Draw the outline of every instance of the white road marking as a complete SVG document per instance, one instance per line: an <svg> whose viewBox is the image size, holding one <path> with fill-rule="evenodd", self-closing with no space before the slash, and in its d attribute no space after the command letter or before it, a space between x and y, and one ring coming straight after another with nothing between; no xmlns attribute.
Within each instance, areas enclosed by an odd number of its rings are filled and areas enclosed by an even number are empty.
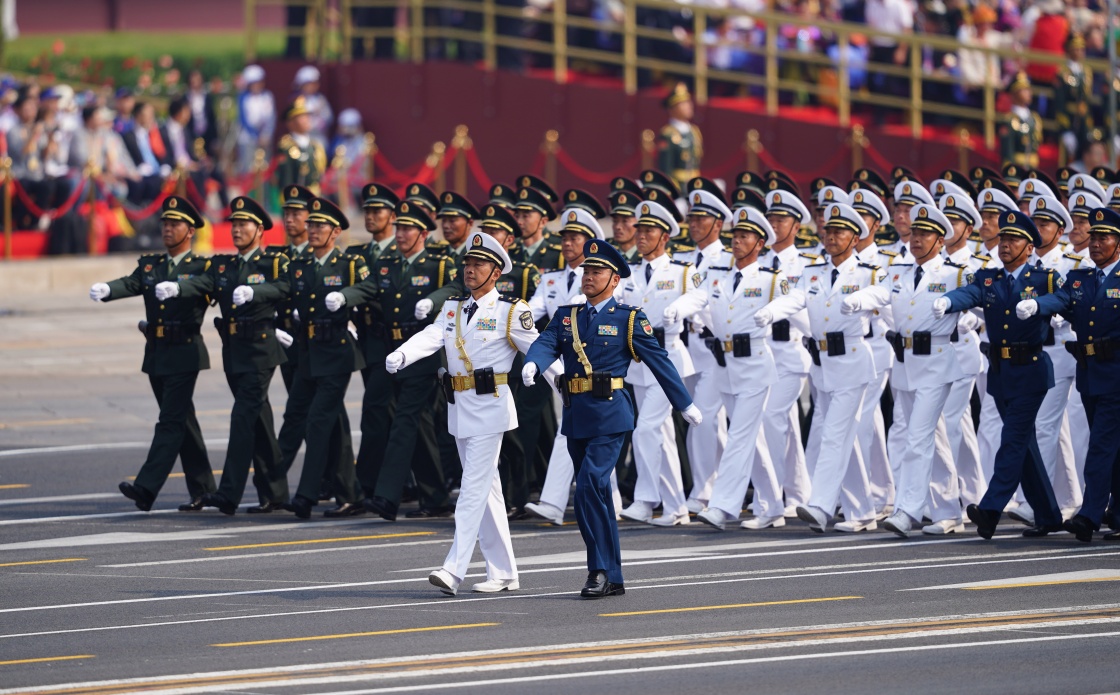
<svg viewBox="0 0 1120 695"><path fill-rule="evenodd" d="M149 449L152 441L138 441L136 442L118 442L96 443L15 449L0 450L0 459L22 456L61 453L70 453L103 450L116 450ZM216 448L228 445L229 437L224 438L204 439L204 445L208 448ZM361 430L354 430L350 433L352 438L361 438Z"/></svg>
<svg viewBox="0 0 1120 695"><path fill-rule="evenodd" d="M1029 584L1056 583L1069 583L1081 581L1106 580L1120 580L1120 570L1095 569L1083 571L1018 577L927 587L912 588L904 591L924 591L948 589L965 589L1010 586Z"/></svg>
<svg viewBox="0 0 1120 695"><path fill-rule="evenodd" d="M124 499L122 495L118 493L90 493L88 494L82 494L46 497L11 499L0 500L0 506L6 506L49 503L93 500L115 498Z"/></svg>

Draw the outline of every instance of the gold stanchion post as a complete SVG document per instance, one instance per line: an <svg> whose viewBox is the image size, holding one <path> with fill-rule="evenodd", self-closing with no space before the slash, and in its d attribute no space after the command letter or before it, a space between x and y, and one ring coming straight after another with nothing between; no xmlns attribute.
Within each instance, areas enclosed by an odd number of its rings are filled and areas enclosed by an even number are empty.
<svg viewBox="0 0 1120 695"><path fill-rule="evenodd" d="M969 164L971 145L971 136L969 131L964 128L960 128L958 135L958 167L959 171L968 173L969 168Z"/></svg>
<svg viewBox="0 0 1120 695"><path fill-rule="evenodd" d="M863 150L869 146L869 141L865 135L864 129L862 125L857 124L852 127L851 139L852 161L852 166L853 170L862 168L863 160Z"/></svg>
<svg viewBox="0 0 1120 695"><path fill-rule="evenodd" d="M432 152L429 156L427 162L429 167L433 168L436 174L434 183L437 193L446 190L446 174L443 163L446 152L446 144L442 142L437 142L433 144Z"/></svg>
<svg viewBox="0 0 1120 695"><path fill-rule="evenodd" d="M452 146L456 151L454 163L454 178L453 189L460 194L465 196L467 192L467 171L466 150L474 147L469 135L469 128L465 125L460 125L456 127L454 136L452 140Z"/></svg>
<svg viewBox="0 0 1120 695"><path fill-rule="evenodd" d="M376 180L375 159L378 150L375 135L371 132L367 132L364 139L366 148L367 160L367 178L370 182Z"/></svg>
<svg viewBox="0 0 1120 695"><path fill-rule="evenodd" d="M91 256L96 255L96 241L97 237L96 232L96 179L100 173L94 166L88 166L85 173L85 180L87 181L89 188L86 198L89 207L87 223L87 254Z"/></svg>
<svg viewBox="0 0 1120 695"><path fill-rule="evenodd" d="M559 133L555 130L548 130L545 135L545 140L542 146L545 155L544 168L544 179L552 186L556 186L557 171L556 154L558 147Z"/></svg>
<svg viewBox="0 0 1120 695"><path fill-rule="evenodd" d="M755 129L751 129L747 133L745 145L747 170L756 172L758 168L759 153L762 149L759 132Z"/></svg>
<svg viewBox="0 0 1120 695"><path fill-rule="evenodd" d="M641 160L643 170L653 168L653 161L656 151L656 136L653 130L649 129L642 130L641 139L642 156Z"/></svg>

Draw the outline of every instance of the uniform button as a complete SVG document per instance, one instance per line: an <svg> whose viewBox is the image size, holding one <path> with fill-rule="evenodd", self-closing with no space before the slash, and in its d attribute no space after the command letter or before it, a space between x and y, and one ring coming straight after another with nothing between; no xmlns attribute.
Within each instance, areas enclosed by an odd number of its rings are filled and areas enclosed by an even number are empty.
<svg viewBox="0 0 1120 695"><path fill-rule="evenodd" d="M317 296L313 293L309 295L311 299L315 299L316 297Z"/></svg>
<svg viewBox="0 0 1120 695"><path fill-rule="evenodd" d="M400 309L396 307L394 309L394 313L399 313Z"/></svg>
<svg viewBox="0 0 1120 695"><path fill-rule="evenodd" d="M912 320L913 319L912 315L908 315L908 320Z"/></svg>
<svg viewBox="0 0 1120 695"><path fill-rule="evenodd" d="M1002 340L1001 339L1001 344L1002 344L1006 345L1007 343L1006 339Z"/></svg>
<svg viewBox="0 0 1120 695"><path fill-rule="evenodd" d="M345 339L341 339L339 343L344 345L346 343Z"/></svg>
<svg viewBox="0 0 1120 695"><path fill-rule="evenodd" d="M312 306L309 310L310 312L314 312L315 310L314 306L313 308Z"/></svg>
<svg viewBox="0 0 1120 695"><path fill-rule="evenodd" d="M831 303L830 302L826 302L826 307L831 307Z"/></svg>
<svg viewBox="0 0 1120 695"><path fill-rule="evenodd" d="M1095 325L1093 321L1090 321L1089 324L1089 326L1093 326Z"/></svg>
<svg viewBox="0 0 1120 695"><path fill-rule="evenodd" d="M1093 337L1092 336L1088 336L1088 340L1091 341L1093 340Z"/></svg>
<svg viewBox="0 0 1120 695"><path fill-rule="evenodd" d="M395 298L400 299L402 295L399 293L398 292L395 296Z"/></svg>
<svg viewBox="0 0 1120 695"><path fill-rule="evenodd" d="M1006 324L1004 324L1003 327L1003 329L1007 330L1010 327Z"/></svg>
<svg viewBox="0 0 1120 695"><path fill-rule="evenodd" d="M1091 306L1090 311L1095 311L1096 309L1096 307L1095 306Z"/></svg>
<svg viewBox="0 0 1120 695"><path fill-rule="evenodd" d="M828 319L830 318L826 317L824 319L826 322L830 320Z"/></svg>
<svg viewBox="0 0 1120 695"><path fill-rule="evenodd" d="M911 305L915 305L916 303L916 302L912 300L910 303Z"/></svg>
<svg viewBox="0 0 1120 695"><path fill-rule="evenodd" d="M164 310L165 309L165 305L161 304L159 307L160 310Z"/></svg>
<svg viewBox="0 0 1120 695"><path fill-rule="evenodd" d="M1005 315L1010 315L1010 310L1005 310Z"/></svg>

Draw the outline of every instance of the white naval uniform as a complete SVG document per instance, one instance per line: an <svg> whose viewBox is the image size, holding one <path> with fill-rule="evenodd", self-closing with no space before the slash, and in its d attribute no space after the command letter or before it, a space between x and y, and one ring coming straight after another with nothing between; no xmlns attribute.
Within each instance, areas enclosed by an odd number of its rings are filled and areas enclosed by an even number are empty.
<svg viewBox="0 0 1120 695"><path fill-rule="evenodd" d="M986 362L979 348L980 338L976 329L983 321L972 312L961 312L958 316L958 340L953 344L963 376L952 384L943 414L950 450L953 454L957 472L962 506L979 503L987 488L987 480L984 476L971 409L971 398L978 376L985 370ZM979 266L970 250L966 247L948 256L947 260L967 268L973 275Z"/></svg>
<svg viewBox="0 0 1120 695"><path fill-rule="evenodd" d="M534 322L546 317L551 318L559 307L576 303L586 303L581 294L582 266L543 273L540 282L528 302ZM538 503L552 507L563 516L568 504L574 472L574 466L567 447L567 438L557 429ZM616 475L612 471L611 482L616 512L622 509L622 501L618 488Z"/></svg>
<svg viewBox="0 0 1120 695"><path fill-rule="evenodd" d="M805 267L796 291L774 300L770 307L776 321L803 309L808 309L812 340L820 342L826 340L826 333L843 333L845 346L842 355L829 356L826 349L820 352L821 366L814 365L811 372L816 389L817 400L815 407L821 411L821 433L819 453L812 475L812 491L808 504L831 517L841 499L847 521L868 522L875 519L875 511L862 455L855 443L863 397L876 375L874 356L865 338L874 310L886 306L887 298L884 292L879 302L870 297L859 312L845 316L840 312L844 297L881 282L886 271L861 264L853 254L836 268L831 261ZM832 283L832 270L837 270L837 279Z"/></svg>
<svg viewBox="0 0 1120 695"><path fill-rule="evenodd" d="M1083 492L1085 481L1084 476L1085 460L1088 447L1089 427L1084 406L1079 394L1071 394L1067 407L1067 416L1074 453L1080 488ZM1081 252L1074 251L1072 245L1064 255L1063 279L1069 270L1092 265L1087 248ZM1073 340L1077 338L1070 327L1067 332L1063 332L1063 340Z"/></svg>
<svg viewBox="0 0 1120 695"><path fill-rule="evenodd" d="M703 417L702 425L689 427L686 441L693 482L688 498L706 506L709 500L718 465L728 438L727 417L720 412L725 409L718 382L720 377L714 357L700 336L704 328L711 326L711 319L706 307L690 319L688 351L693 361L695 375L685 381L695 404L700 410ZM704 248L673 255L673 261L692 263L705 281L713 268L721 269L717 273L724 272L733 262L733 257L718 239Z"/></svg>
<svg viewBox="0 0 1120 695"><path fill-rule="evenodd" d="M720 510L734 520L739 516L749 483L753 481L755 491L753 509L757 517L782 517L784 510L781 483L760 429L769 391L778 377L772 352L766 338L770 332L770 327L760 328L754 322L755 313L776 298L787 295L790 289L784 274L755 262L741 269L734 267L718 275L711 273L705 283L713 337L723 344L725 367L714 365L715 381L730 416L727 444L719 463L708 507ZM735 357L731 347L734 335L749 334L751 356Z"/></svg>
<svg viewBox="0 0 1120 695"><path fill-rule="evenodd" d="M463 470L460 492L456 505L454 540L442 568L461 581L467 572L477 539L486 563L488 580L517 578L517 569L510 538L506 506L498 473L498 462L504 433L517 427L516 407L508 385L497 385L496 394L479 395L472 389L455 392L455 403L448 405L448 431L455 439ZM474 298L451 298L444 304L434 322L397 349L406 356L405 366L444 348L449 375L466 376L470 373L456 344L461 335L462 348L474 369L492 368L495 374L509 374L517 351L525 353L538 336L527 304L501 299L497 288L479 299L477 310L468 322L466 313Z"/></svg>
<svg viewBox="0 0 1120 695"><path fill-rule="evenodd" d="M900 459L894 462L897 488L894 510L904 512L915 522L920 522L929 499L929 516L935 522L946 520L961 521L961 510L958 477L942 414L953 384L963 378L963 370L950 339L959 318L951 313L936 320L932 314L933 303L947 293L969 283L971 278L968 268L947 263L942 257L936 256L921 266L922 276L917 276L918 266L911 264L892 266L888 283L896 333L903 338L912 339L916 332L931 333L930 355L916 355L912 347L903 351L903 361L896 363L891 374L897 412L901 415L904 440ZM884 291L878 287L868 291Z"/></svg>
<svg viewBox="0 0 1120 695"><path fill-rule="evenodd" d="M863 402L860 427L857 438L867 469L873 498L877 512L894 503L895 482L888 452L888 439L881 406L881 399L889 381L894 359L893 351L886 341L886 331L893 330L892 307L888 306L873 312L868 342L874 354L877 374L875 381L869 386ZM901 262L898 253L873 244L857 255L860 262L888 270L891 265Z"/></svg>
<svg viewBox="0 0 1120 695"><path fill-rule="evenodd" d="M633 501L648 503L655 507L661 502L664 516L686 516L687 511L673 422L671 418L672 406L652 373L643 362L631 366L625 380L633 386L638 414L632 440L637 477ZM684 318L691 317L704 307L705 297L700 276L691 264L675 262L664 254L651 261L631 266L631 276L621 282L614 295L617 301L642 308L654 329L663 328L665 332L665 348L671 361L682 379L695 374L691 357L680 338ZM667 325L662 314L671 303L678 309L679 320ZM645 275L647 266L653 266L648 284Z"/></svg>
<svg viewBox="0 0 1120 695"><path fill-rule="evenodd" d="M767 448L778 479L784 490L786 507L795 507L807 503L811 490L811 481L806 462L797 403L805 387L811 364L811 358L802 343L802 337L809 332L808 313L803 309L787 319L790 323L789 341L774 340L772 331L767 334L767 341L773 354L778 379L771 387L763 417L762 427ZM760 264L782 272L792 289L797 287L807 265L820 261L820 257L802 251L791 245L782 251L770 253L759 260ZM760 452L756 452L756 466L761 465Z"/></svg>
<svg viewBox="0 0 1120 695"><path fill-rule="evenodd" d="M993 475L995 454L999 447L1002 431L1002 419L991 395L987 394L987 375L990 361L985 357L982 370L977 380L977 387L981 400L981 410L977 438L984 481L990 481ZM973 272L978 268L1002 268L1003 264L998 256L998 247L990 250L983 247L974 257ZM981 346L988 345L987 335L983 325L980 330Z"/></svg>

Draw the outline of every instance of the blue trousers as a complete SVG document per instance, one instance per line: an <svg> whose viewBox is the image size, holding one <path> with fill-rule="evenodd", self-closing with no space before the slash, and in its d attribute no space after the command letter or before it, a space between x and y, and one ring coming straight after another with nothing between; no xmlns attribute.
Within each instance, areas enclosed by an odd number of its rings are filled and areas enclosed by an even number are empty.
<svg viewBox="0 0 1120 695"><path fill-rule="evenodd" d="M1013 398L999 397L993 398L1003 422L1000 445L995 457L993 476L986 493L978 505L981 509L1002 512L1021 483L1027 503L1034 509L1036 523L1041 526L1062 524L1062 517L1037 444L1035 425L1038 412L1047 392L1040 391L1019 395Z"/></svg>
<svg viewBox="0 0 1120 695"><path fill-rule="evenodd" d="M584 439L567 438L567 446L574 465L576 486L574 505L576 520L587 549L587 565L589 572L605 571L610 582L619 584L623 583L620 545L610 481L610 476L615 467L626 433L617 433Z"/></svg>
<svg viewBox="0 0 1120 695"><path fill-rule="evenodd" d="M1120 393L1097 396L1083 396L1082 400L1090 427L1090 435L1084 473L1085 477L1084 502L1078 514L1091 521L1096 530L1100 528L1110 496L1115 500L1120 500ZM1112 512L1116 513L1115 501Z"/></svg>

